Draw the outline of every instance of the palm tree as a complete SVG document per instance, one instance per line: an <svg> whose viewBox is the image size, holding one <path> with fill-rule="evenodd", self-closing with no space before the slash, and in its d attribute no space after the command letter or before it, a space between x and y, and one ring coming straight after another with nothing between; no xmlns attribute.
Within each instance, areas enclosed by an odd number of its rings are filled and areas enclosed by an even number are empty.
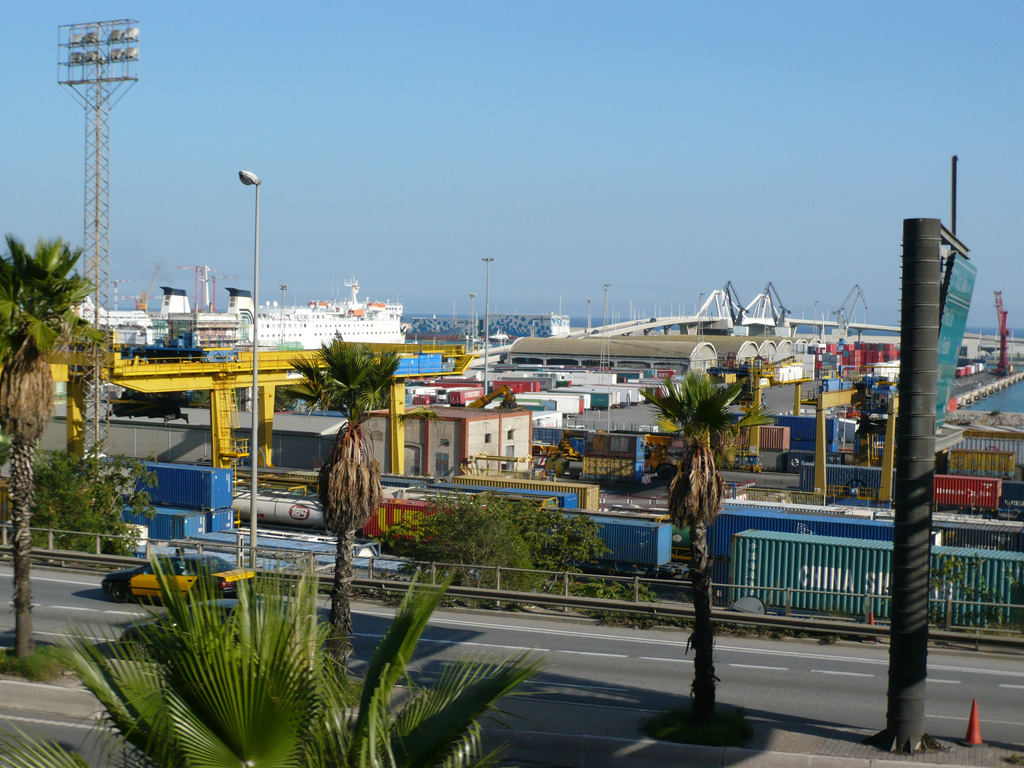
<svg viewBox="0 0 1024 768"><path fill-rule="evenodd" d="M78 676L106 709L106 722L140 766L291 766L309 768L346 768L358 766L462 766L487 764L494 756L480 754L480 719L539 669L539 659L531 654L489 662L477 658L452 665L433 686L422 687L408 677L408 665L430 616L445 591L412 585L371 659L357 701L355 690L321 646L329 630L316 619L316 580L303 577L291 595L267 581L254 597L246 587L230 613L222 602L186 599L167 578L160 578L167 619L140 627L131 643L110 642L108 656L82 633L71 640L71 662ZM1 768L83 768L81 758L57 745L20 737L0 738ZM405 683L399 696L395 686Z"/></svg>
<svg viewBox="0 0 1024 768"><path fill-rule="evenodd" d="M32 254L14 236L6 235L8 255L0 259L0 366L4 370L0 382L0 427L11 439L11 483L9 492L14 530L14 603L16 619L15 650L18 657L29 655L34 648L31 609L30 559L31 541L30 527L34 498L33 464L36 446L54 411L53 384L50 368L50 355L74 342L97 339L95 331L90 333L86 322L78 317L73 309L95 289L92 283L72 271L81 256L81 249L72 250L59 239L39 240Z"/></svg>
<svg viewBox="0 0 1024 768"><path fill-rule="evenodd" d="M711 584L706 534L721 508L724 484L718 465L730 461L736 450L738 433L742 428L771 423L771 419L759 403L737 420L729 408L743 390L743 382L721 388L704 372L690 371L678 383L668 376L662 387L645 389L643 393L656 409L660 425L668 431L681 432L687 444L670 485L668 507L673 523L680 527L689 526L691 534L691 559L689 569L695 611L694 628L689 641L694 651L694 678L691 689L693 700L692 715L697 722L709 723L714 715L716 678L713 661L713 627L711 621Z"/></svg>
<svg viewBox="0 0 1024 768"><path fill-rule="evenodd" d="M341 666L346 666L351 647L352 624L350 603L353 553L355 533L381 505L380 464L374 456L372 442L364 423L371 411L387 404L393 377L399 365L399 355L390 352L376 353L364 344L350 344L335 340L323 345L314 361L299 360L294 364L302 379L283 388L283 396L301 402L307 411L322 410L340 411L348 420L336 435L329 458L319 472L318 493L327 527L337 535L337 550L331 596L330 633L327 646L330 653Z"/></svg>

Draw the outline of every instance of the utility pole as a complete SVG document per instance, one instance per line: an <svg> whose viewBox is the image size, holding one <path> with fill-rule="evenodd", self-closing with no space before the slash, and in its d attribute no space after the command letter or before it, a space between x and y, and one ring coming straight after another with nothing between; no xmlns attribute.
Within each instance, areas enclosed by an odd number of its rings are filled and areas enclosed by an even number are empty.
<svg viewBox="0 0 1024 768"><path fill-rule="evenodd" d="M604 301L603 320L602 325L605 326L607 325L608 313L608 291L611 284L604 284Z"/></svg>
<svg viewBox="0 0 1024 768"><path fill-rule="evenodd" d="M489 394L489 267L495 258L481 258L485 265L486 274L485 283L485 316L484 339L485 358L484 367L484 394Z"/></svg>
<svg viewBox="0 0 1024 768"><path fill-rule="evenodd" d="M281 343L284 343L285 331L285 293L288 288L288 284L280 284L279 286L282 292L281 309Z"/></svg>
<svg viewBox="0 0 1024 768"><path fill-rule="evenodd" d="M587 332L589 336L591 329L591 303L592 299L586 299L587 307Z"/></svg>
<svg viewBox="0 0 1024 768"><path fill-rule="evenodd" d="M472 344L476 337L476 327L475 304L476 293L469 293L469 297L471 301L471 331L468 340Z"/></svg>

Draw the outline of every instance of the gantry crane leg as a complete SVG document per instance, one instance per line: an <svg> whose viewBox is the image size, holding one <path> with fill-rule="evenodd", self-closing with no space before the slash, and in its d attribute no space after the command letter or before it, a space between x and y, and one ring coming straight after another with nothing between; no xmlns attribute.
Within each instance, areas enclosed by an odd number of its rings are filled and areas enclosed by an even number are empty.
<svg viewBox="0 0 1024 768"><path fill-rule="evenodd" d="M405 426L404 422L405 408L405 380L396 379L392 381L390 392L389 414L390 432L389 440L390 450L390 469L391 473L400 475L404 474L405 437Z"/></svg>

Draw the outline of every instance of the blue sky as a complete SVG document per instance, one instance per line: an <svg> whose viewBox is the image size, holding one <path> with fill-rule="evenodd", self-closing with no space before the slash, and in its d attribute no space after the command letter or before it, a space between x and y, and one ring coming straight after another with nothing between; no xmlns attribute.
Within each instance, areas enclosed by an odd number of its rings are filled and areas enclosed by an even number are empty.
<svg viewBox="0 0 1024 768"><path fill-rule="evenodd" d="M280 299L279 283L289 283L288 304L340 294L345 276L358 276L366 298L400 300L410 313L468 313L470 291L483 311L484 256L491 257L491 310L562 311L585 316L588 297L599 317L606 282L613 311L667 312L731 281L747 302L770 281L797 315L836 309L855 283L863 287L871 322L898 320L902 219L950 215L950 156L959 155L958 231L980 269L969 323L994 326L993 290L1002 290L1011 325L1024 325L1024 298L1019 273L1024 185L1024 4L1006 3L619 2L149 3L11 0L0 16L4 118L0 123L0 229L28 241L55 235L82 244L85 112L57 83L58 25L130 17L141 22L141 79L112 110L110 121L110 277L135 280L119 289L123 297L144 287L162 261L158 282L192 290L193 276L175 266L207 264L242 288L252 283L253 193L236 179L243 167L261 176L261 299Z"/></svg>

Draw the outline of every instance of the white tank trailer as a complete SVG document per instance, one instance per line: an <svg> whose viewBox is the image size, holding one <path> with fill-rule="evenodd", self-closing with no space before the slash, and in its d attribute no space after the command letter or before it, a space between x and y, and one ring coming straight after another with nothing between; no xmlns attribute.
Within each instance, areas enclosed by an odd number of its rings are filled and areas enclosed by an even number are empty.
<svg viewBox="0 0 1024 768"><path fill-rule="evenodd" d="M324 529L323 513L319 501L311 497L300 497L288 494L257 493L257 522L261 524L311 529ZM234 496L232 505L242 521L248 522L250 515L250 492L238 492Z"/></svg>

